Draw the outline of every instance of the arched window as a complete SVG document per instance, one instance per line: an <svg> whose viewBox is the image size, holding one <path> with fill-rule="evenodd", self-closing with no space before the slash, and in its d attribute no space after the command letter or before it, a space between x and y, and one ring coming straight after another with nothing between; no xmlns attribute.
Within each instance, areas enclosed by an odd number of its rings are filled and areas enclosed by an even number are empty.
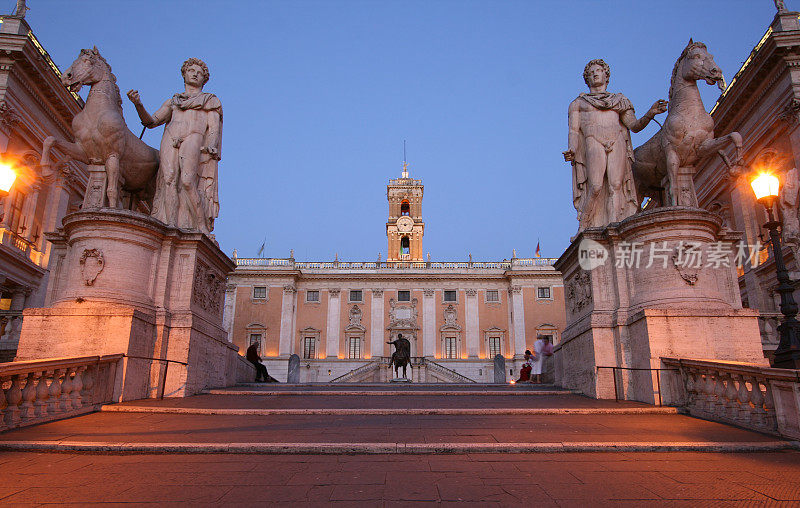
<svg viewBox="0 0 800 508"><path fill-rule="evenodd" d="M410 254L410 244L409 237L404 235L401 239L400 248L400 254Z"/></svg>
<svg viewBox="0 0 800 508"><path fill-rule="evenodd" d="M410 215L410 205L408 201L409 200L404 200L401 204L401 215L408 216Z"/></svg>

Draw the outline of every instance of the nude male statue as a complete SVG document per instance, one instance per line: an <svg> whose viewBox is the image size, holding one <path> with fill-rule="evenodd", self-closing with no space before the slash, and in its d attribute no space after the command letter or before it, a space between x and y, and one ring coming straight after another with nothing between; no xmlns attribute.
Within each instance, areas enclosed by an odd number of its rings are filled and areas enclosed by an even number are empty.
<svg viewBox="0 0 800 508"><path fill-rule="evenodd" d="M583 75L590 92L580 94L570 105L568 110L569 124L568 151L563 152L565 161L571 162L573 170L573 201L579 218L579 232L589 227L601 227L624 219L636 213L639 207L631 169L633 152L629 131L638 132L645 128L655 115L666 111L668 103L663 100L656 101L644 116L637 119L631 102L622 94L611 93L606 90L610 79L610 68L602 59L590 61L585 67Z"/></svg>
<svg viewBox="0 0 800 508"><path fill-rule="evenodd" d="M219 210L218 189L218 163L221 151L222 108L220 101L214 94L203 92L203 87L210 77L206 64L199 59L191 58L184 62L181 69L186 90L171 97L151 116L142 104L138 91L132 89L126 94L135 106L142 123L146 128L153 128L166 123L160 147L161 160L151 215L169 225L189 229L195 229L207 234L212 231Z"/></svg>

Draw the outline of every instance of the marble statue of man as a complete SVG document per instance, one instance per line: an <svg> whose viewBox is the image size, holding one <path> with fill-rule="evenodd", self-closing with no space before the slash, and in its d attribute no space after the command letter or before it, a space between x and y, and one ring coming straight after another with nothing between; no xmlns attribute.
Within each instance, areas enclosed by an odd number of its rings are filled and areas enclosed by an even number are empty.
<svg viewBox="0 0 800 508"><path fill-rule="evenodd" d="M632 104L624 95L607 91L610 75L610 67L602 60L592 60L585 67L583 76L590 93L581 93L570 105L568 111L569 127L568 150L563 153L565 160L572 163L573 173L573 203L578 212L579 232L590 227L601 227L626 218L637 212L638 204L631 168L633 160L633 151L629 131L640 132L656 115L667 110L667 101L661 100L655 102L644 116L637 120Z"/></svg>
<svg viewBox="0 0 800 508"><path fill-rule="evenodd" d="M169 225L187 229L194 229L209 234L213 229L219 210L218 187L218 164L221 152L222 112L221 101L214 94L203 92L203 88L210 76L208 68L202 60L190 58L183 63L181 70L186 90L170 98L151 116L142 104L138 91L130 90L127 95L135 106L144 127L153 128L166 123L160 147L160 162L151 216Z"/></svg>

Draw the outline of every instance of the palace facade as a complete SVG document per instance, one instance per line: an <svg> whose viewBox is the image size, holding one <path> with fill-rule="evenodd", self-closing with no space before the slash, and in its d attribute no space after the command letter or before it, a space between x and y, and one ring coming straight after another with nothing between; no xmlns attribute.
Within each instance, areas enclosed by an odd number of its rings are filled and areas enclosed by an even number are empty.
<svg viewBox="0 0 800 508"><path fill-rule="evenodd" d="M270 374L280 380L286 380L289 355L297 354L301 361L300 382L357 381L379 381L391 379L387 364L394 347L386 343L402 335L411 341L412 364L408 377L415 381L440 382L466 381L491 382L494 378L494 356L503 355L507 380L517 377L524 350L532 348L537 336L549 336L556 344L565 325L564 294L561 274L551 266L556 259L536 258L483 262L434 262L423 258L422 180L410 178L405 164L401 178L391 179L387 186L388 216L386 231L388 246L387 260L368 262L306 262L288 258L236 258L237 267L228 277L225 308L225 325L230 339L244 352L251 343L258 342Z"/></svg>
<svg viewBox="0 0 800 508"><path fill-rule="evenodd" d="M40 307L44 304L51 244L45 239L45 233L57 230L66 214L79 209L87 182L85 165L70 159L66 154L53 149L53 164L44 169L40 164L42 143L50 134L68 140L73 139L71 121L83 106L83 99L63 87L59 69L38 41L22 16L0 16L0 147L0 163L11 165L17 174L17 178L7 196L0 198L0 362L11 361L16 353L22 321L22 313L25 308Z"/></svg>
<svg viewBox="0 0 800 508"><path fill-rule="evenodd" d="M775 211L782 222L783 255L796 289L800 280L798 213L798 193L797 170L800 166L800 26L797 12L780 11L710 112L715 122L715 136L721 136L736 130L743 137L744 170L732 175L722 157L714 156L698 166L695 181L699 206L721 214L727 227L744 233L743 241L754 248L756 255L739 270L739 288L744 306L760 310L760 327L765 354L770 360L779 340L777 327L782 318L774 260L769 245L769 232L764 226L768 219L764 207L756 201L750 182L756 172L773 171L781 180L781 197ZM732 162L736 158L733 149L729 148L722 153ZM795 290L794 299L800 302L800 291Z"/></svg>

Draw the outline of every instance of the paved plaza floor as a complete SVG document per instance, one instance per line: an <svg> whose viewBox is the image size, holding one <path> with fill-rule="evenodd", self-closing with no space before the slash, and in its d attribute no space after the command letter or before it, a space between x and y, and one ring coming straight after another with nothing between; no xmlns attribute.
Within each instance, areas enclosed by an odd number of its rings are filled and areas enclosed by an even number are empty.
<svg viewBox="0 0 800 508"><path fill-rule="evenodd" d="M277 505L408 506L455 503L480 506L679 506L800 505L800 452L796 443L739 428L689 417L674 409L630 402L598 401L551 387L390 387L293 387L285 386L236 387L183 399L136 401L107 406L101 412L0 433L0 505L123 503L200 506Z"/></svg>

